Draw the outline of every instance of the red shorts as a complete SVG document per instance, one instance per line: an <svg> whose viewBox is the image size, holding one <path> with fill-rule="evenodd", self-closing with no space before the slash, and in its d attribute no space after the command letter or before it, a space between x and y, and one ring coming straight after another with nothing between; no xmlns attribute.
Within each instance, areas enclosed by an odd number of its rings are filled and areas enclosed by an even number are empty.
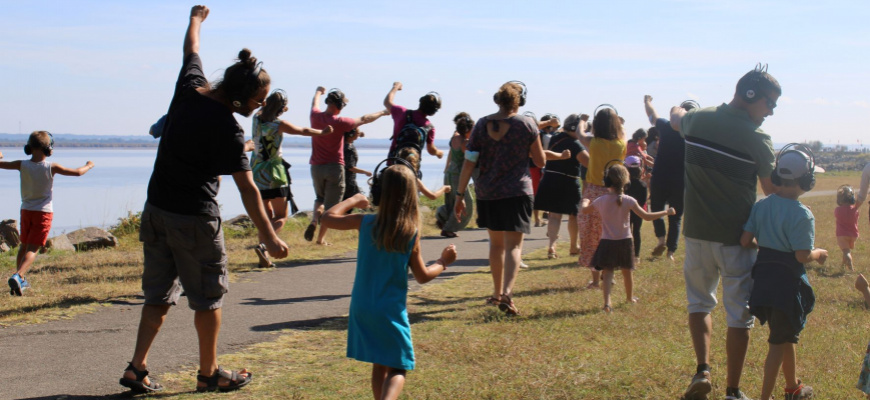
<svg viewBox="0 0 870 400"><path fill-rule="evenodd" d="M54 213L26 210L21 209L21 220L20 237L21 243L40 246L44 246L47 241Z"/></svg>

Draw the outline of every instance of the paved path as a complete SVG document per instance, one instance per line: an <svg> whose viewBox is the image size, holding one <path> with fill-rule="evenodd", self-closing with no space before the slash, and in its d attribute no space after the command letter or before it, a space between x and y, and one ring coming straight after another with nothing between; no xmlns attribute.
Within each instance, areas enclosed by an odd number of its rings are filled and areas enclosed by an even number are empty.
<svg viewBox="0 0 870 400"><path fill-rule="evenodd" d="M130 301L117 301L111 306L71 319L0 330L0 399L65 399L114 397L125 390L117 382L132 355L141 307L141 299ZM236 352L252 344L275 339L274 332L284 329L316 325L326 319L347 314L355 266L355 252L342 258L324 260L317 263L279 264L276 270L243 274L239 282L232 284L224 302L224 317L219 344L219 354ZM196 363L198 359L196 336L193 324L193 314L183 297L178 306L173 308L154 344L149 359L149 369L156 374L171 372ZM486 232L482 230L463 231L461 238L449 239L438 237L424 238L424 258L429 262L438 258L443 247L450 243L457 244L460 259L437 280L440 281L487 266L488 243ZM533 228L524 245L524 253L546 246L546 228ZM490 292L488 286L481 289L481 298ZM562 223L562 238L567 237L565 231L567 220ZM560 252L568 247L561 243Z"/></svg>

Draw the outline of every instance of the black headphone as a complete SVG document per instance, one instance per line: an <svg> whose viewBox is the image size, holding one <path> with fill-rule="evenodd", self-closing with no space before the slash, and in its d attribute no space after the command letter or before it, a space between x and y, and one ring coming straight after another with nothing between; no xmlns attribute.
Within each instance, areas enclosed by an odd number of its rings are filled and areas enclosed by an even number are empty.
<svg viewBox="0 0 870 400"><path fill-rule="evenodd" d="M521 89L519 106L521 107L526 104L527 94L527 88L525 84L521 81L517 80L513 80L506 83L513 83L519 85ZM498 96L497 98L498 93L493 95L493 99L498 105Z"/></svg>
<svg viewBox="0 0 870 400"><path fill-rule="evenodd" d="M345 105L346 101L345 95L339 88L333 88L328 91L326 101L325 99L326 104L333 104L338 110L342 110Z"/></svg>
<svg viewBox="0 0 870 400"><path fill-rule="evenodd" d="M392 163L393 165L400 164L407 167L419 178L419 174L407 160L396 157L391 157L386 159L385 159L378 163L372 175L372 178L369 179L370 191L372 198L372 203L375 207L379 205L381 193L382 177L383 171L379 169L386 162Z"/></svg>
<svg viewBox="0 0 870 400"><path fill-rule="evenodd" d="M242 90L245 93L235 93L241 97L242 96L253 96L254 92L249 95L246 93L252 90L248 88L259 86L259 75L262 70L262 66L263 62L261 61L255 64L254 68L251 69L249 77L251 79L243 85ZM240 108L243 104L241 100L236 99L232 101L232 105L237 108Z"/></svg>
<svg viewBox="0 0 870 400"><path fill-rule="evenodd" d="M762 78L765 73L767 73L768 65L763 63L763 65L759 62L753 70L749 72L749 78L742 86L744 87L739 88L739 93L744 101L748 103L753 103L758 100L761 88Z"/></svg>
<svg viewBox="0 0 870 400"><path fill-rule="evenodd" d="M853 188L849 185L843 185L839 186L837 192L839 193L840 190L843 190L844 194L844 198L843 200L845 204L854 205L856 202L856 197Z"/></svg>
<svg viewBox="0 0 870 400"><path fill-rule="evenodd" d="M466 115L461 118L455 122L456 127L458 132L464 135L472 130L474 125L474 121L472 119L469 115ZM464 132L460 132L460 126L468 129Z"/></svg>
<svg viewBox="0 0 870 400"><path fill-rule="evenodd" d="M429 91L424 97L432 96L434 100L435 104L435 109L438 110L440 109L442 104L442 100L440 95L439 93L434 91Z"/></svg>
<svg viewBox="0 0 870 400"><path fill-rule="evenodd" d="M611 179L609 178L608 173L609 169L611 168L612 164L621 165L623 162L623 160L616 159L612 159L605 164L604 168L604 172L603 179L604 187L612 187L613 183Z"/></svg>
<svg viewBox="0 0 870 400"><path fill-rule="evenodd" d="M42 152L47 156L52 156L54 142L52 134L46 131L45 132L50 137L50 142L48 147L42 147ZM30 139L24 146L24 151L27 156L32 155L32 148L29 143Z"/></svg>
<svg viewBox="0 0 870 400"><path fill-rule="evenodd" d="M272 122L278 115L282 113L283 109L288 105L288 98L286 92L282 89L279 88L274 90L268 97L265 105L260 112L260 116L264 115L266 111L272 111L274 108L274 116L267 115L267 117L272 117L273 119L267 122ZM269 101L271 98L272 102Z"/></svg>
<svg viewBox="0 0 870 400"><path fill-rule="evenodd" d="M779 161L781 157L791 152L795 152L801 154L801 156L807 158L807 167L808 171L803 175L795 179L799 186L803 191L807 192L813 189L815 184L814 170L815 170L814 154L808 146L798 143L789 143L783 147L777 155L775 167L770 177L773 184L777 186L782 186L782 179L777 172L779 168Z"/></svg>
<svg viewBox="0 0 870 400"><path fill-rule="evenodd" d="M617 110L614 106L604 103L606 104L602 104L597 107L596 108L592 115L593 119L597 116L598 112L602 109L607 109L607 108L611 109L615 112L618 117L619 115Z"/></svg>
<svg viewBox="0 0 870 400"><path fill-rule="evenodd" d="M697 101L689 99L684 101L680 104L680 107L687 111L691 110L692 109L701 109L700 105Z"/></svg>

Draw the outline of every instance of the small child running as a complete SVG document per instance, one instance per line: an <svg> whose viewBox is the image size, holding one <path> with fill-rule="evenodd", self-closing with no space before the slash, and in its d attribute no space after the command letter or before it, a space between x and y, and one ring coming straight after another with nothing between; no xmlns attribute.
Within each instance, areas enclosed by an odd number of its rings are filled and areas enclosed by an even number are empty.
<svg viewBox="0 0 870 400"><path fill-rule="evenodd" d="M854 271L853 260L851 252L859 235L858 226L860 204L856 204L856 195L853 188L849 185L841 185L837 191L837 207L834 212L836 220L836 233L838 246L841 250L843 255L842 265L848 267L850 271Z"/></svg>
<svg viewBox="0 0 870 400"><path fill-rule="evenodd" d="M633 296L633 286L632 271L635 267L635 257L633 240L630 225L630 214L633 212L645 220L651 221L667 215L674 215L676 211L672 208L657 212L647 212L640 207L635 199L623 193L630 182L628 170L620 163L609 167L605 172L604 183L608 190L608 194L603 195L591 202L589 198L582 201L581 212L588 214L597 210L601 214L602 226L601 239L592 258L592 264L598 270L603 270L602 274L604 299L604 305L603 310L607 313L612 312L611 294L614 270L622 270L626 293L627 302L636 303L638 299Z"/></svg>
<svg viewBox="0 0 870 400"><path fill-rule="evenodd" d="M52 197L53 179L55 174L70 176L81 176L94 167L93 162L87 161L86 165L76 169L69 169L55 163L47 162L46 158L52 155L54 142L51 134L46 131L34 131L29 137L24 149L25 154L31 156L30 160L21 160L5 162L0 161L0 169L15 170L20 171L22 205L21 210L20 246L16 261L17 270L8 280L12 295L22 296L25 290L30 289L30 283L23 277L35 260L39 248L45 245L50 231L53 216Z"/></svg>
<svg viewBox="0 0 870 400"><path fill-rule="evenodd" d="M397 399L403 389L406 371L414 369L415 361L407 310L408 272L409 266L416 281L423 284L437 277L456 259L456 250L453 244L446 247L437 261L428 267L424 264L420 241L420 221L415 172L403 164L394 164L376 176L379 189L380 198L373 201L379 205L377 214L345 214L352 208L368 209L368 199L361 193L343 201L328 210L322 217L321 224L329 229L359 230L358 260L352 292L348 324L347 356L365 362L373 363L371 385L375 399Z"/></svg>
<svg viewBox="0 0 870 400"><path fill-rule="evenodd" d="M815 168L811 150L801 145L789 145L780 153L770 179L778 188L777 192L756 203L752 209L740 240L742 247L759 247L756 261L752 270L753 285L749 300L749 312L770 329L768 354L764 366L761 399L770 399L781 367L785 378L784 399L790 400L813 398L813 389L796 378L796 345L815 302L815 296L808 280L805 264L812 261L824 264L828 255L827 250L814 248L814 217L811 211L798 200L801 195L811 190L815 184L814 172Z"/></svg>

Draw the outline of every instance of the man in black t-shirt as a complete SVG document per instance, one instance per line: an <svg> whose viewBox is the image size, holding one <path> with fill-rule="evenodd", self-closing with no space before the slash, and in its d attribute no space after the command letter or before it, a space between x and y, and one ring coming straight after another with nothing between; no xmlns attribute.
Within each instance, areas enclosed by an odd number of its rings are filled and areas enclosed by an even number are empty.
<svg viewBox="0 0 870 400"><path fill-rule="evenodd" d="M142 284L145 299L133 358L120 381L122 385L140 393L161 390L161 386L147 377L147 359L150 348L171 306L177 303L183 285L190 306L195 312L194 322L199 340L200 360L197 391L231 390L240 388L251 381L252 376L247 370L235 371L219 370L217 362L217 340L222 318L222 297L227 291L227 259L221 227L220 210L216 199L221 175L231 175L239 190L246 210L260 233L260 239L273 257L282 258L287 256L287 245L277 237L266 215L244 151L244 132L233 117L234 112L247 116L262 105L269 90L269 77L246 48L239 53L239 62L227 68L222 82L212 88L205 78L198 53L200 26L210 11L202 5L191 9L190 22L184 42L184 60L164 127L148 189L147 201L142 216L140 232L144 253Z"/></svg>

